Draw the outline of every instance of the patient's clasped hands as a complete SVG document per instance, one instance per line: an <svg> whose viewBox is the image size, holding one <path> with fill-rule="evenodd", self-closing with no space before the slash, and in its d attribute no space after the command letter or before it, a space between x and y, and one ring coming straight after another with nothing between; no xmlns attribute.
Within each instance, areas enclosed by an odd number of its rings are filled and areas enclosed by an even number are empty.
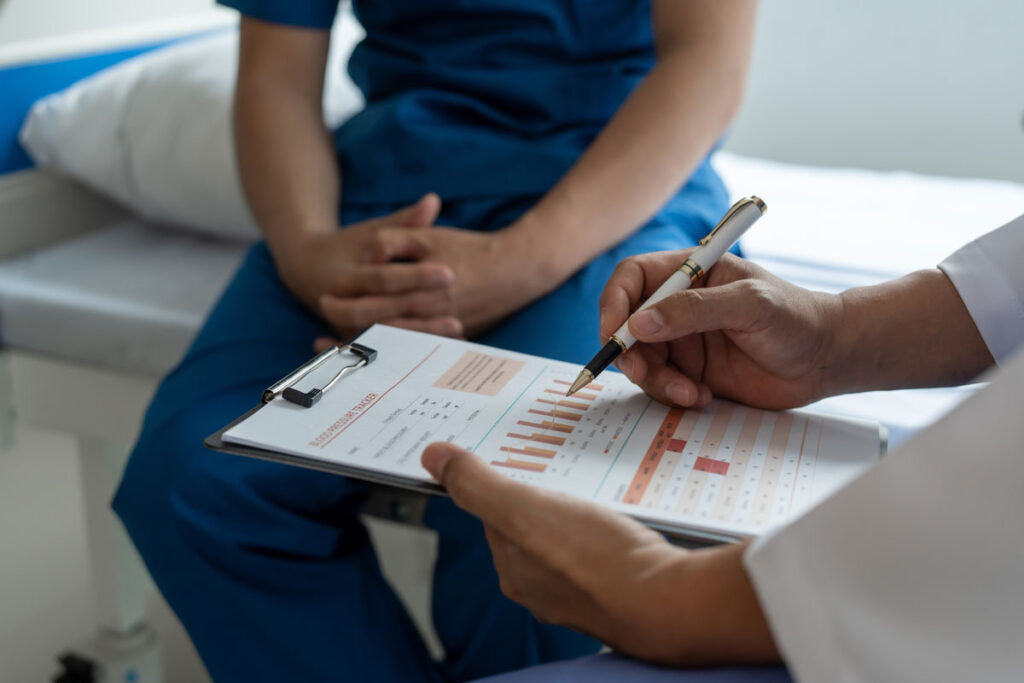
<svg viewBox="0 0 1024 683"><path fill-rule="evenodd" d="M512 229L483 233L433 225L440 211L440 199L434 194L427 194L419 201L392 214L355 223L329 233L299 241L277 256L279 269L286 284L309 308L319 313L341 337L349 337L372 324L381 323L447 336L475 335L558 284L523 266L531 247Z"/></svg>

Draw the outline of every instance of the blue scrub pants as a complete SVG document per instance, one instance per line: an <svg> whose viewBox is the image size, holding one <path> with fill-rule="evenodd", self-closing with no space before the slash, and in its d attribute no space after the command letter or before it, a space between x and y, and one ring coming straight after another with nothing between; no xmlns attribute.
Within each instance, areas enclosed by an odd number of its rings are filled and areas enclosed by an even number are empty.
<svg viewBox="0 0 1024 683"><path fill-rule="evenodd" d="M381 573L366 531L356 516L368 494L365 484L344 477L204 450L202 440L255 405L263 389L311 356L314 337L331 332L284 289L264 244L254 245L179 366L163 381L151 405L113 504L161 591L184 624L214 680L220 681L461 681L597 651L598 643L571 630L538 623L527 611L502 596L480 523L443 498L430 502L425 521L439 532L439 552L433 584L433 620L448 657L442 664L433 663L410 619ZM691 246L726 209L726 196L718 180L680 196L640 231L587 266L556 291L510 317L479 341L494 346L584 363L598 347L598 295L618 261L632 254ZM488 231L509 224L537 198L461 201L447 204L438 223ZM396 207L343 207L342 224L385 213Z"/></svg>

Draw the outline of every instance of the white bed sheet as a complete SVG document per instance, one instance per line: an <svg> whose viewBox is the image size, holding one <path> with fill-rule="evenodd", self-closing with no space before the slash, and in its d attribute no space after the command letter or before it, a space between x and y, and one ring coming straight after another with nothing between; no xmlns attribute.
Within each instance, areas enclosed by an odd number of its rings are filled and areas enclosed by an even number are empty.
<svg viewBox="0 0 1024 683"><path fill-rule="evenodd" d="M0 341L4 345L132 373L159 376L168 371L182 355L208 311L234 271L246 248L246 244L222 242L154 227L138 219L129 219L53 247L0 263Z"/></svg>
<svg viewBox="0 0 1024 683"><path fill-rule="evenodd" d="M900 172L887 172L856 169L810 167L743 157L723 152L716 155L714 162L734 198L757 193L769 206L764 218L746 235L741 245L751 259L811 266L824 272L832 269L860 272L867 276L888 277L936 265L960 246L1024 213L1024 185L1007 181L947 178Z"/></svg>

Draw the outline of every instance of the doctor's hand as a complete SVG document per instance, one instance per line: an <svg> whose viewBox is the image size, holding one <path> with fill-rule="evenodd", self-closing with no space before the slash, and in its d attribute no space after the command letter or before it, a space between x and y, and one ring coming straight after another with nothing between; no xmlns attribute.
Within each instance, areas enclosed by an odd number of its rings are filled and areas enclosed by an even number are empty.
<svg viewBox="0 0 1024 683"><path fill-rule="evenodd" d="M601 337L604 341L629 317L629 329L639 342L615 362L621 371L658 401L685 407L707 405L713 394L763 408L782 409L805 405L828 394L833 341L843 305L839 296L805 290L785 282L756 265L727 253L695 288L670 296L644 311L629 315L682 263L692 250L675 252L661 252L632 257L621 262L609 280L600 299Z"/></svg>
<svg viewBox="0 0 1024 683"><path fill-rule="evenodd" d="M444 486L457 505L482 520L498 574L502 592L531 611L541 621L567 626L590 635L625 654L668 665L778 661L778 653L741 560L745 543L691 552L671 546L660 535L634 521L589 502L510 481L474 454L446 443L434 443L422 455L422 465Z"/></svg>
<svg viewBox="0 0 1024 683"><path fill-rule="evenodd" d="M291 243L275 257L282 279L291 291L311 309L328 321L341 338L349 337L371 324L382 322L396 326L450 336L462 335L462 325L454 315L452 288L454 275L450 267L441 263L423 261L429 251L424 236L429 233L440 209L438 195L428 194L412 205L388 215L359 222L331 232Z"/></svg>

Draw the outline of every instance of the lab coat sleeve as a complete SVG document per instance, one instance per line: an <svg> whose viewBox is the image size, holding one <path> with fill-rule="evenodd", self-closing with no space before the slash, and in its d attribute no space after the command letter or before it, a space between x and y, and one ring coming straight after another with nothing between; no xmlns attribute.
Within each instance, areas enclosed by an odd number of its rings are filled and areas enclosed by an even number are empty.
<svg viewBox="0 0 1024 683"><path fill-rule="evenodd" d="M951 280L968 309L988 348L998 364L1003 364L1024 342L1024 227L1024 214L1004 226L969 243L943 261L939 267Z"/></svg>
<svg viewBox="0 0 1024 683"><path fill-rule="evenodd" d="M1024 281L1012 265L1024 255L1024 218L1020 218L958 251L943 263L996 358L1002 363L991 384L817 507L787 526L754 542L743 558L773 633L792 674L799 681L929 681L950 680L1019 681L1024 670L1024 416L1024 350L1008 357L1024 336ZM1000 302L998 310L986 297Z"/></svg>

